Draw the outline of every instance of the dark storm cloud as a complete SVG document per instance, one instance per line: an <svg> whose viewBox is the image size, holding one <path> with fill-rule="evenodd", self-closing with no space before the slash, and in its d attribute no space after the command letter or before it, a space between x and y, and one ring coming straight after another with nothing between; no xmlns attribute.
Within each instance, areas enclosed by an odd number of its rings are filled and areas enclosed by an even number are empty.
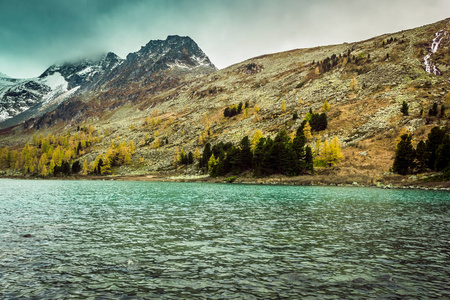
<svg viewBox="0 0 450 300"><path fill-rule="evenodd" d="M380 0L376 1L362 0L318 0L314 1L298 0L86 0L28 0L6 1L0 0L0 72L15 76L36 76L53 63L98 55L111 50L124 58L127 53L135 51L152 39L165 39L168 34L188 35L192 37L218 67L222 68L245 59L262 54L298 48L362 40L381 34L412 28L444 19L450 8L450 0Z"/></svg>

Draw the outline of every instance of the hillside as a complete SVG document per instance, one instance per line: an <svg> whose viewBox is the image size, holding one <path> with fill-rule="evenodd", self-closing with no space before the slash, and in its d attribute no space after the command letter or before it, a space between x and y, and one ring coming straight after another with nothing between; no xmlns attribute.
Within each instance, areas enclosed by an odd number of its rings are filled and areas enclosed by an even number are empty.
<svg viewBox="0 0 450 300"><path fill-rule="evenodd" d="M136 148L130 163L113 169L114 175L181 174L197 175L201 172L193 165L187 167L173 164L175 151L194 152L196 148L203 149L205 143L232 142L236 144L245 136L251 137L258 130L273 137L283 128L290 134L295 132L308 112L320 113L325 100L330 104L327 129L314 134L307 142L314 149L318 141L331 140L335 135L342 142L344 160L334 168L316 168L318 174L332 174L373 184L389 175L399 134L407 131L413 134L414 143L425 139L433 126L448 126L448 116L428 116L428 111L434 105L450 107L450 97L446 97L450 90L450 19L437 23L410 30L376 37L365 41L305 49L300 49L257 57L218 71L212 70L213 65L206 56L191 55L194 50L178 44L182 41L168 37L163 50L151 42L137 52L128 56L117 69L98 77L94 84L85 86L50 112L34 117L19 125L1 130L0 146L18 150L35 135L63 132L75 133L79 127L93 125L99 141L76 160L92 162L102 153L106 153L113 140L117 144L133 141ZM247 112L231 117L224 117L224 109L238 103L248 103ZM177 55L185 53L184 59L170 59L159 64L155 53ZM405 100L409 107L409 116L405 116L399 111Z"/></svg>

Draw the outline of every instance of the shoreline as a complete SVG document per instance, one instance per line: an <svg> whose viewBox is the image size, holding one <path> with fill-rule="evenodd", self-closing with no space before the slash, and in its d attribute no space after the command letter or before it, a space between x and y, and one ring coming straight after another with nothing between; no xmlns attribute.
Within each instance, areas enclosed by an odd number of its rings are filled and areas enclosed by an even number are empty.
<svg viewBox="0 0 450 300"><path fill-rule="evenodd" d="M142 181L165 182L181 182L231 184L266 185L305 186L323 186L358 187L372 187L386 189L410 189L450 191L450 181L425 181L405 176L397 175L386 175L375 178L367 176L357 175L352 176L332 175L305 175L292 177L282 176L273 176L260 178L244 176L220 177L213 178L208 175L154 174L148 174L146 175L119 175L97 176L83 176L47 177L45 178L21 175L17 176L0 176L1 179L36 180L82 180L115 181Z"/></svg>

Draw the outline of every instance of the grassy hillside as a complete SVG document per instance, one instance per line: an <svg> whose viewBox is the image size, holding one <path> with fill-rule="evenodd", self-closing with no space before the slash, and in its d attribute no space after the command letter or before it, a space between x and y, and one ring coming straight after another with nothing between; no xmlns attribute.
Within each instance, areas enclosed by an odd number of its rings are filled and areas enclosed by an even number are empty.
<svg viewBox="0 0 450 300"><path fill-rule="evenodd" d="M308 112L321 113L326 100L329 104L327 129L313 134L307 143L314 149L318 142L329 141L336 135L341 142L344 158L340 164L332 168L316 168L317 173L347 176L364 176L373 181L386 175L392 166L397 140L401 132L411 132L415 144L425 139L433 126L448 126L448 116L429 116L428 112L434 103L450 108L449 92L450 88L450 19L411 30L385 35L360 42L296 50L256 57L208 75L186 75L182 80L164 79L167 73L160 73L157 88L145 80L122 87L87 92L64 104L54 112L15 128L1 131L0 146L20 150L27 141L31 142L33 134L67 132L74 134L78 126L93 125L99 140L77 159L92 162L109 148L113 141L117 144L133 141L136 147L130 163L114 168L113 175L140 175L153 173L174 174L198 174L199 170L194 166L175 165L173 155L182 149L187 153L197 148L202 151L205 143L231 142L237 143L245 136L251 137L259 129L264 135L273 137L282 129L290 134L295 132ZM438 51L430 59L442 71L442 77L425 72L424 59L438 30L449 32L442 40ZM247 109L232 118L224 116L224 109L240 103L247 104ZM404 100L409 105L409 116L405 116L399 111Z"/></svg>

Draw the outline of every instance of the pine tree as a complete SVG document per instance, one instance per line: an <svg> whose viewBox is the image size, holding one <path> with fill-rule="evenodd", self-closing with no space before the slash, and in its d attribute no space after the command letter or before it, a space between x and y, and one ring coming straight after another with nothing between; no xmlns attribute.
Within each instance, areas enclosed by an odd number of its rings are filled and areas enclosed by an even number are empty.
<svg viewBox="0 0 450 300"><path fill-rule="evenodd" d="M404 116L408 116L409 114L408 109L409 111L409 109L408 105L406 101L403 101L402 106L400 111L401 111Z"/></svg>
<svg viewBox="0 0 450 300"><path fill-rule="evenodd" d="M415 156L414 151L412 144L412 136L409 134L404 134L400 137L401 141L398 143L395 155L393 166L393 172L403 175L409 174L412 170Z"/></svg>
<svg viewBox="0 0 450 300"><path fill-rule="evenodd" d="M252 165L253 154L250 142L250 141L247 135L241 140L240 145L240 170L243 171L250 169Z"/></svg>
<svg viewBox="0 0 450 300"><path fill-rule="evenodd" d="M306 169L310 171L313 171L313 155L312 150L310 146L306 146L305 149L305 158L304 162L305 168Z"/></svg>
<svg viewBox="0 0 450 300"><path fill-rule="evenodd" d="M417 145L415 152L415 156L416 160L415 163L418 172L424 172L426 169L429 155L427 151L426 143L424 141L420 141Z"/></svg>
<svg viewBox="0 0 450 300"><path fill-rule="evenodd" d="M189 151L187 158L187 164L193 164L194 160L194 153L193 155L192 151Z"/></svg>
<svg viewBox="0 0 450 300"><path fill-rule="evenodd" d="M438 171L444 170L450 166L450 135L446 135L442 142L439 146L436 152L436 159L434 167L435 170Z"/></svg>
<svg viewBox="0 0 450 300"><path fill-rule="evenodd" d="M212 153L211 149L211 145L210 143L206 143L206 144L203 151L202 157L198 166L204 170L208 170L208 164L209 158L210 158Z"/></svg>
<svg viewBox="0 0 450 300"><path fill-rule="evenodd" d="M433 103L433 105L431 109L429 111L429 116L437 116L438 112L438 107L437 103Z"/></svg>
<svg viewBox="0 0 450 300"><path fill-rule="evenodd" d="M435 164L437 156L437 151L440 145L445 137L445 132L444 130L439 128L440 127L433 127L428 135L427 142L426 140L427 151L429 155L428 160L428 167L433 170L435 169Z"/></svg>

